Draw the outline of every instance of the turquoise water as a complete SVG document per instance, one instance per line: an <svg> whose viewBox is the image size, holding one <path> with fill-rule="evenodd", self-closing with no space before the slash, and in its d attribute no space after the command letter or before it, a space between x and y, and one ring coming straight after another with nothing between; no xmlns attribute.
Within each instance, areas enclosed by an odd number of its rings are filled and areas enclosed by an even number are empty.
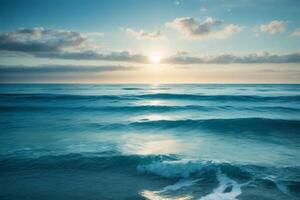
<svg viewBox="0 0 300 200"><path fill-rule="evenodd" d="M131 85L92 85L2 84L0 88L0 199L9 199L151 199L155 200L168 199L199 199L203 200L226 199L300 199L300 85Z"/></svg>

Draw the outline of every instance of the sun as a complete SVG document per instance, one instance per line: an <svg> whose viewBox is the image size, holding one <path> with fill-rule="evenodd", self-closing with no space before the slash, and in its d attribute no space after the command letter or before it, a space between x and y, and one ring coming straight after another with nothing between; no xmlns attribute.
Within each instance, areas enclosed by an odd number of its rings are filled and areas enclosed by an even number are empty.
<svg viewBox="0 0 300 200"><path fill-rule="evenodd" d="M158 64L159 62L160 64L161 59L161 55L157 54L153 54L149 56L149 58L150 62Z"/></svg>

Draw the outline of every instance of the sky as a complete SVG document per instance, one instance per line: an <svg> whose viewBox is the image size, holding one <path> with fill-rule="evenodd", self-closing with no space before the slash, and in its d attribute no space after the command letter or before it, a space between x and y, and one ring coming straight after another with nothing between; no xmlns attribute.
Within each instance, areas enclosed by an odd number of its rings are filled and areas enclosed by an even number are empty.
<svg viewBox="0 0 300 200"><path fill-rule="evenodd" d="M153 84L166 83L300 83L300 0L294 0L41 0L0 0L0 83L149 83Z"/></svg>

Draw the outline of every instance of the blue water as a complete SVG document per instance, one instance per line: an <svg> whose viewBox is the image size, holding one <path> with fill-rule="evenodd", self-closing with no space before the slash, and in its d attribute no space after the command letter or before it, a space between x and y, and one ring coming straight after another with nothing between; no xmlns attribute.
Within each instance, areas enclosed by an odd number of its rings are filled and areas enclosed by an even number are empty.
<svg viewBox="0 0 300 200"><path fill-rule="evenodd" d="M225 200L238 199L245 200L262 199L267 200L300 199L300 85L122 85L93 85L1 84L0 90L0 199L75 199L126 200L149 199L154 200L175 199Z"/></svg>

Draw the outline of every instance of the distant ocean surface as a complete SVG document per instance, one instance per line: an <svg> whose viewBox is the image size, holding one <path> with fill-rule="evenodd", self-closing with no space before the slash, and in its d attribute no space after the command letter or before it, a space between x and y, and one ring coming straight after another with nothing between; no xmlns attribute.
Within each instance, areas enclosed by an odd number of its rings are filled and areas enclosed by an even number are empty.
<svg viewBox="0 0 300 200"><path fill-rule="evenodd" d="M141 199L158 200L184 200L188 199L203 200L293 200L300 199L300 85L216 85L212 84L146 85L112 85L32 84L1 84L0 89L0 199L46 199L137 200Z"/></svg>

